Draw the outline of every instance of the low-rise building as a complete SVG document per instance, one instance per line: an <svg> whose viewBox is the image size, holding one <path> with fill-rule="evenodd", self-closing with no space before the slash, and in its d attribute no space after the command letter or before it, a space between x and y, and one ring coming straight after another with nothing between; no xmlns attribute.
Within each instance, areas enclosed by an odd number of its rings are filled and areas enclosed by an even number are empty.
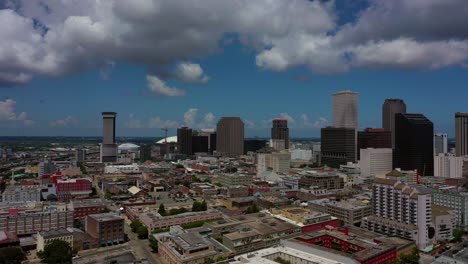
<svg viewBox="0 0 468 264"><path fill-rule="evenodd" d="M176 215L168 216L162 216L155 211L149 212L143 212L138 214L138 219L151 231L156 229L165 228L177 225L187 224L200 221L208 221L218 219L222 219L223 217L222 213L216 210L212 209L208 209L207 211L193 212L189 212ZM132 208L129 209L132 210Z"/></svg>
<svg viewBox="0 0 468 264"><path fill-rule="evenodd" d="M60 229L38 232L36 237L37 241L37 247L36 245L37 252L42 251L43 251L45 246L49 243L54 240L61 240L66 242L71 246L69 247L73 248L73 233L66 229L62 228Z"/></svg>
<svg viewBox="0 0 468 264"><path fill-rule="evenodd" d="M299 188L309 188L312 186L316 187L319 189L340 189L344 188L344 179L337 174L338 173L330 172L307 171L302 174L299 180Z"/></svg>
<svg viewBox="0 0 468 264"><path fill-rule="evenodd" d="M95 214L104 213L106 210L106 205L102 200L98 199L83 199L81 200L72 200L68 205L70 209L74 211L74 219L84 219L87 215L91 214Z"/></svg>
<svg viewBox="0 0 468 264"><path fill-rule="evenodd" d="M441 188L431 192L433 204L447 207L451 208L455 210L456 224L458 228L461 228L468 232L468 192L460 192L455 189L451 189Z"/></svg>
<svg viewBox="0 0 468 264"><path fill-rule="evenodd" d="M36 232L53 230L61 228L73 227L73 211L67 208L66 204L60 203L56 204L39 205L32 208L21 208L17 206L11 206L7 209L0 210L0 229L14 233L17 235L25 235L36 234Z"/></svg>
<svg viewBox="0 0 468 264"><path fill-rule="evenodd" d="M130 165L109 165L105 166L104 171L104 173L108 174L115 173L139 173L140 171L139 166L136 164L132 164Z"/></svg>
<svg viewBox="0 0 468 264"><path fill-rule="evenodd" d="M361 223L363 217L372 215L372 209L370 201L364 202L360 200L354 199L350 199L337 201L328 199L320 199L316 200L312 200L308 201L308 206L313 209L318 211L327 213L336 217L341 220L347 225L357 225Z"/></svg>
<svg viewBox="0 0 468 264"><path fill-rule="evenodd" d="M57 179L56 184L57 198L61 201L68 201L73 198L87 198L92 192L92 185L90 180L86 178L79 179Z"/></svg>
<svg viewBox="0 0 468 264"><path fill-rule="evenodd" d="M168 264L203 264L208 259L215 261L219 257L225 258L230 255L230 251L217 241L208 237L202 235L196 231L190 231L184 230L178 226L173 226L168 234L167 233L155 236L158 242L158 251L159 255L164 262Z"/></svg>
<svg viewBox="0 0 468 264"><path fill-rule="evenodd" d="M103 213L101 214L95 214L87 215L85 219L85 229L88 234L95 239L96 239L101 246L106 245L110 245L124 242L124 218L113 213Z"/></svg>
<svg viewBox="0 0 468 264"><path fill-rule="evenodd" d="M391 180L398 181L409 184L419 184L419 178L417 170L401 170L400 168L396 168L396 169L386 174L385 174L384 178L387 179Z"/></svg>
<svg viewBox="0 0 468 264"><path fill-rule="evenodd" d="M260 249L274 246L279 244L280 240L295 236L301 232L299 228L295 225L276 218L265 217L265 215L259 214L260 218L258 221L253 221L240 224L234 227L234 232L227 233L223 235L223 245L224 245L236 254L241 254Z"/></svg>
<svg viewBox="0 0 468 264"><path fill-rule="evenodd" d="M253 175L247 174L235 173L231 173L233 174L223 174L219 175L218 180L219 183L224 186L234 186L249 185L253 183Z"/></svg>
<svg viewBox="0 0 468 264"><path fill-rule="evenodd" d="M307 233L319 230L325 228L326 226L337 227L340 225L339 220L335 217L327 213L320 212L314 211L308 208L300 207L288 207L284 208L278 209L273 209L267 212L277 218L293 224L299 228L302 233Z"/></svg>
<svg viewBox="0 0 468 264"><path fill-rule="evenodd" d="M41 201L41 188L43 187L36 185L29 186L23 185L8 185L5 189L2 195L2 201L5 202L16 202L37 201Z"/></svg>

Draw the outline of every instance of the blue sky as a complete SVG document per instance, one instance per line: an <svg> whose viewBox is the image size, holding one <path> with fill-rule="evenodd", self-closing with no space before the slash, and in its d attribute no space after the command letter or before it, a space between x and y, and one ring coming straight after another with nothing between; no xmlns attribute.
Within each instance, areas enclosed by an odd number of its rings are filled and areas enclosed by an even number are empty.
<svg viewBox="0 0 468 264"><path fill-rule="evenodd" d="M57 136L99 136L101 132L100 111L117 111L117 136L162 136L161 127L169 127L172 135L178 126L187 125L197 128L213 127L221 116L239 116L245 120L247 136L269 136L271 119L279 116L288 117L291 137L315 137L320 135L320 127L328 125L331 119L331 93L349 88L359 93L359 127L381 127L381 107L385 98L403 98L409 112L424 113L434 124L435 132L445 132L453 136L455 111L467 111L468 91L468 33L462 22L468 23L468 3L460 2L464 9L448 4L442 9L432 1L395 1L391 4L385 1L361 1L357 4L347 1L292 1L287 4L283 1L264 1L266 11L258 11L260 0L253 8L248 0L237 2L247 10L252 10L252 19L244 13L226 20L221 15L230 3L219 0L219 6L202 7L194 12L205 12L221 20L216 22L190 17L178 4L148 0L146 4L157 5L161 13L155 25L164 24L167 28L142 30L132 15L155 17L140 10L121 9L114 3L112 14L99 14L84 7L50 4L51 13L44 14L38 6L21 1L16 7L5 3L0 18L16 30L0 29L0 36L9 41L0 46L0 135ZM440 24L448 28L460 27L446 34L437 24L430 28L424 14L444 16L443 11L452 13L452 19ZM272 14L289 17L288 21L277 19L281 26L273 26ZM34 19L47 26L47 30L41 30L26 21ZM412 25L404 27L394 22L394 12L400 15L399 21ZM371 28L377 16L384 30ZM409 16L414 8L425 10L421 15ZM167 13L179 14L180 21L165 17ZM121 32L123 18L129 31ZM187 36L177 33L187 29ZM304 8L310 8L306 14L301 13ZM54 41L54 35L62 36ZM131 40L136 43L120 43ZM166 40L170 45L161 45Z"/></svg>

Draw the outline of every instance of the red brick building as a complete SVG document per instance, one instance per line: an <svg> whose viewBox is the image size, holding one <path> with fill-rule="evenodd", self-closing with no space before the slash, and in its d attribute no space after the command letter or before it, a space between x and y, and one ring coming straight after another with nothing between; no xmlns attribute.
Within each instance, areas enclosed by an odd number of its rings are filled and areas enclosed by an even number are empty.
<svg viewBox="0 0 468 264"><path fill-rule="evenodd" d="M105 213L103 214L95 214L87 215L85 219L85 229L88 234L95 239L96 239L101 246L110 245L124 242L124 219L120 216L116 215L113 213Z"/></svg>
<svg viewBox="0 0 468 264"><path fill-rule="evenodd" d="M81 200L74 200L70 202L70 208L75 211L74 212L74 219L84 219L87 215L91 214L95 214L104 213L106 210L106 205L99 199L83 199Z"/></svg>

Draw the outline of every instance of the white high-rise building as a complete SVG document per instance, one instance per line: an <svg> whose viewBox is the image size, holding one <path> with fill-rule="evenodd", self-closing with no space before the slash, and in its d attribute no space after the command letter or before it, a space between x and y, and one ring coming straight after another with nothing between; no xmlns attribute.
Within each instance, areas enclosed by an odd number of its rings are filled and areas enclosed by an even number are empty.
<svg viewBox="0 0 468 264"><path fill-rule="evenodd" d="M360 159L359 164L361 171L361 176L365 177L369 177L373 176L374 177L378 174L389 172L392 170L392 148L380 148L376 149L372 148L368 148L366 149L360 149Z"/></svg>
<svg viewBox="0 0 468 264"><path fill-rule="evenodd" d="M443 133L439 133L434 135L434 147L435 155L448 153L448 151L447 134Z"/></svg>
<svg viewBox="0 0 468 264"><path fill-rule="evenodd" d="M438 177L451 178L462 178L463 174L463 157L458 157L453 155L447 154L443 154L441 153L434 157L434 176Z"/></svg>
<svg viewBox="0 0 468 264"><path fill-rule="evenodd" d="M263 152L265 153L257 153L256 155L257 171L257 175L260 175L272 167L272 154L267 152Z"/></svg>
<svg viewBox="0 0 468 264"><path fill-rule="evenodd" d="M287 150L285 151L271 153L272 157L271 155L272 166L273 172L287 175L289 172L291 160L291 154Z"/></svg>
<svg viewBox="0 0 468 264"><path fill-rule="evenodd" d="M398 181L376 178L374 182L372 191L373 205L373 215L368 217L363 218L362 227L369 230L393 236L403 237L412 240L414 240L419 249L423 249L427 247L436 236L430 232L432 221L432 205L431 194L418 191L417 188L413 188L408 185Z"/></svg>
<svg viewBox="0 0 468 264"><path fill-rule="evenodd" d="M358 93L348 90L344 90L333 94L332 97L332 106L333 126L341 128L351 128L358 129Z"/></svg>

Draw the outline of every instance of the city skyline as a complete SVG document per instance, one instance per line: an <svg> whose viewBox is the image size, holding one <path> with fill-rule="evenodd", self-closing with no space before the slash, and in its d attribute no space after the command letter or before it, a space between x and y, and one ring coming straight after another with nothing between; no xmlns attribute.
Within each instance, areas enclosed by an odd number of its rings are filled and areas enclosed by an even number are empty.
<svg viewBox="0 0 468 264"><path fill-rule="evenodd" d="M319 137L321 128L332 124L332 93L348 89L359 93L358 129L381 127L381 107L386 98L404 99L409 113L422 113L434 123L434 133L447 133L450 139L455 137L455 112L466 112L468 47L465 23L468 15L460 6L464 1L444 1L436 6L433 1L406 2L402 1L316 1L294 0L288 5L283 1L239 1L237 7L230 1L218 1L218 5L208 5L191 9L201 13L190 16L179 2L143 1L131 7L113 1L81 3L49 3L46 7L34 1L0 1L0 21L18 26L0 28L0 37L8 40L0 45L0 136L100 136L102 129L100 112L117 111L116 136L163 136L162 127L168 127L174 136L178 127L213 128L222 116L240 116L245 124L246 137L267 137L270 133L272 119L282 117L287 119L291 137ZM174 26L168 32L162 27L147 28L145 24ZM180 23L172 23L171 16L180 17ZM276 23L261 23L276 16ZM434 24L433 16L445 20ZM176 33L189 31L187 25L193 25L191 33ZM187 1L186 5L191 6L196 2ZM11 47L23 47L19 51Z"/></svg>

